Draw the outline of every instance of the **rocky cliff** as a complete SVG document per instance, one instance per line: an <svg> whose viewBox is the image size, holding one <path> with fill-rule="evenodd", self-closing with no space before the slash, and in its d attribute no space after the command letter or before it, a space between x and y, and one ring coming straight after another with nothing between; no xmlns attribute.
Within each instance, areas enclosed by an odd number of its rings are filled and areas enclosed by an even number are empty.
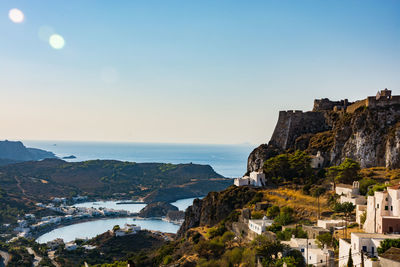
<svg viewBox="0 0 400 267"><path fill-rule="evenodd" d="M166 216L169 211L178 211L178 208L175 206L165 202L155 202L149 204L145 207L139 212L139 216L144 218L161 217Z"/></svg>
<svg viewBox="0 0 400 267"><path fill-rule="evenodd" d="M6 159L12 163L24 161L29 161L40 160L48 158L56 158L56 156L51 152L39 149L33 148L28 148L24 146L22 142L18 141L10 141L6 140L4 141L0 141L0 159Z"/></svg>
<svg viewBox="0 0 400 267"><path fill-rule="evenodd" d="M225 190L218 192L210 192L204 199L195 199L192 206L188 207L185 213L185 220L178 232L178 236L183 236L189 228L201 226L213 226L221 221L230 215L233 210L241 208L251 200L256 195L256 190L249 187L241 187L231 186Z"/></svg>
<svg viewBox="0 0 400 267"><path fill-rule="evenodd" d="M354 159L361 163L361 167L384 166L390 168L400 168L400 105L396 104L380 107L371 107L361 106L351 113L345 111L345 106L333 108L325 100L323 108L317 99L312 112L290 111L280 112L278 121L271 139L268 144L262 144L249 154L247 172L259 170L267 159L278 154L298 149L307 151L310 155L314 155L320 150L324 158L324 165L327 166L340 164L346 157Z"/></svg>

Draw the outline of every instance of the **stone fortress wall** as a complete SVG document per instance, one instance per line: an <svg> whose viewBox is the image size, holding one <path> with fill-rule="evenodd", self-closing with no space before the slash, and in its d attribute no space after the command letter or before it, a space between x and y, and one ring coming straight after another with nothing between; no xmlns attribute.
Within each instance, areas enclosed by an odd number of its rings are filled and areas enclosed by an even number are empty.
<svg viewBox="0 0 400 267"><path fill-rule="evenodd" d="M285 150L294 145L297 138L303 134L323 132L330 129L325 117L325 113L329 111L354 113L358 108L363 107L373 108L380 107L384 107L396 104L400 104L400 96L392 96L390 90L385 89L378 92L376 96L370 96L365 99L354 102L350 102L346 99L338 101L331 101L327 98L319 99L314 99L314 106L312 111L306 112L296 110L280 111L278 121L270 141L271 144L278 148Z"/></svg>
<svg viewBox="0 0 400 267"><path fill-rule="evenodd" d="M315 133L327 130L329 128L326 124L324 114L321 112L307 112L288 110L290 111L280 111L278 121L274 131L270 142L275 146L284 150L292 146L295 142L297 137L303 134L308 133Z"/></svg>
<svg viewBox="0 0 400 267"><path fill-rule="evenodd" d="M314 112L331 111L353 113L359 108L363 107L372 108L382 107L386 107L397 104L400 104L400 95L394 96L391 95L391 91L386 88L378 92L376 96L369 96L365 99L354 102L354 103L350 102L346 99L338 101L331 101L327 98L319 99L314 99L314 105L313 110Z"/></svg>

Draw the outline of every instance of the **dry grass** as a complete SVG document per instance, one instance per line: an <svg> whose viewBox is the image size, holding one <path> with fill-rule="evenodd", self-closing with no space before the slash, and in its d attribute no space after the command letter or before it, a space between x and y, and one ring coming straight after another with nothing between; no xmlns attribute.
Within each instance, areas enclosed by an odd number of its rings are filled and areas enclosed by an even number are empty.
<svg viewBox="0 0 400 267"><path fill-rule="evenodd" d="M348 228L347 231L347 237L345 237L345 233L344 230L335 230L334 235L334 236L336 239L343 238L349 238L351 237L351 233L364 232L364 230L359 228L360 227L355 227L353 228Z"/></svg>
<svg viewBox="0 0 400 267"><path fill-rule="evenodd" d="M388 181L395 182L400 179L400 169L388 169L384 167L373 167L371 168L366 168L361 170L360 173L363 178L370 178L380 181L378 182L383 182Z"/></svg>
<svg viewBox="0 0 400 267"><path fill-rule="evenodd" d="M270 189L263 191L265 199L272 204L282 207L284 206L288 206L294 209L299 217L306 219L312 220L316 220L317 218L318 207L316 198L308 195L305 195L299 190L290 189L281 187L276 189ZM330 209L324 196L320 196L320 212L329 212Z"/></svg>

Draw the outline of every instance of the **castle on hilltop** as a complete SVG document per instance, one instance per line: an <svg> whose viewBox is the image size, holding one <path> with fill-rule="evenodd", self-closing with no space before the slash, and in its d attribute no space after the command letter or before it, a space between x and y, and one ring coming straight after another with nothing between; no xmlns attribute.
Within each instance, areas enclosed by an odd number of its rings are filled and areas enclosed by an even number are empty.
<svg viewBox="0 0 400 267"><path fill-rule="evenodd" d="M392 91L385 88L385 89L377 92L376 96L369 96L365 99L354 102L350 102L346 99L338 101L331 101L327 98L319 99L314 100L314 106L312 111L316 112L321 111L340 111L350 113L354 113L358 108L363 107L372 108L381 107L385 107L397 104L400 104L400 95L392 96Z"/></svg>

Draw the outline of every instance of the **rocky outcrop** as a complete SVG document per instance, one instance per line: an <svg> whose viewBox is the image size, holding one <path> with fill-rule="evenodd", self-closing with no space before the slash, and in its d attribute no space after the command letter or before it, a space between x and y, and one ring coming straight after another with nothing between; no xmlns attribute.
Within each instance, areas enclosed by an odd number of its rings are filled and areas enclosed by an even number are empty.
<svg viewBox="0 0 400 267"><path fill-rule="evenodd" d="M178 208L175 206L165 202L157 202L146 205L139 213L139 216L145 218L159 217L163 217L166 216L169 211L178 211Z"/></svg>
<svg viewBox="0 0 400 267"><path fill-rule="evenodd" d="M382 107L371 107L361 106L352 113L347 113L342 110L327 110L332 107L323 101L315 107L313 112L280 112L278 121L271 139L268 144L264 144L252 151L248 158L247 171L249 172L261 169L265 161L269 158L285 151L292 151L297 149L304 150L314 156L320 150L325 160L324 166L341 164L347 157L359 161L362 167L383 166L390 168L400 168L400 105L390 105ZM329 104L346 105L349 103L333 102Z"/></svg>
<svg viewBox="0 0 400 267"><path fill-rule="evenodd" d="M185 212L180 210L179 211L173 210L175 211L170 210L166 215L166 219L170 221L179 221L184 220L185 216Z"/></svg>
<svg viewBox="0 0 400 267"><path fill-rule="evenodd" d="M178 232L178 236L182 236L191 228L201 226L213 226L229 216L230 213L236 209L240 209L250 201L256 195L256 190L247 186L241 187L231 186L222 192L212 192L202 199L195 199L192 206L188 207L185 213L185 220Z"/></svg>
<svg viewBox="0 0 400 267"><path fill-rule="evenodd" d="M14 162L31 161L40 160L48 158L56 158L56 156L51 152L39 149L33 148L28 148L24 146L22 142L18 141L10 141L6 140L4 141L0 141L0 159L6 159Z"/></svg>

